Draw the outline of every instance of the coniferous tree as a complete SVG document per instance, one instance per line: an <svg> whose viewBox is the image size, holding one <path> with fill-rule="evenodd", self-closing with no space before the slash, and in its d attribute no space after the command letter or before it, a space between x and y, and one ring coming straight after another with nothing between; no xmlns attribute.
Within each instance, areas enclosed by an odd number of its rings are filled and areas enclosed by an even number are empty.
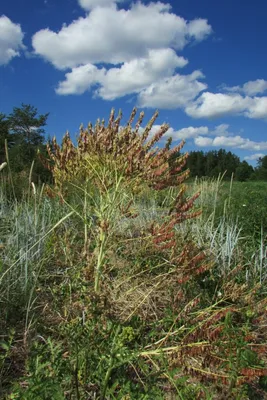
<svg viewBox="0 0 267 400"><path fill-rule="evenodd" d="M238 180L246 180L252 178L254 171L253 167L248 164L247 162L243 163L241 162L239 157L231 152L221 149L217 151L209 151L205 153L202 151L192 151L189 155L188 162L187 164L190 170L190 176L193 177L204 177L202 176L217 178L219 174L224 176L225 179L229 179L233 176ZM266 163L266 169L267 167L267 161ZM264 170L261 171L264 173Z"/></svg>
<svg viewBox="0 0 267 400"><path fill-rule="evenodd" d="M248 161L242 161L239 166L236 168L235 175L236 180L241 181L246 181L250 179L254 171L253 167L246 162Z"/></svg>
<svg viewBox="0 0 267 400"><path fill-rule="evenodd" d="M10 129L12 133L16 135L19 139L29 145L37 146L44 143L44 135L45 131L44 126L46 125L47 119L49 114L42 114L38 115L38 110L34 106L22 103L22 107L14 107L13 112L9 115L8 120L10 125Z"/></svg>
<svg viewBox="0 0 267 400"><path fill-rule="evenodd" d="M46 155L45 134L45 127L47 120L49 114L39 114L37 108L31 105L25 104L20 107L14 107L12 113L8 116L0 112L0 163L6 160L5 148L5 141L8 145L9 158L11 170L14 174L23 172L28 173L33 161L34 161L34 170L33 179L38 180L46 181L50 179L51 175L48 170L44 168L37 155L38 151Z"/></svg>
<svg viewBox="0 0 267 400"><path fill-rule="evenodd" d="M47 119L49 114L39 114L37 108L31 105L24 104L20 107L14 107L13 112L9 115L7 119L9 126L9 133L15 144L10 151L10 161L13 172L21 172L29 169L33 161L35 161L39 174L47 175L47 171L43 168L37 156L38 150L45 153L45 131L44 126L46 125Z"/></svg>
<svg viewBox="0 0 267 400"><path fill-rule="evenodd" d="M263 157L261 157L259 158L257 164L256 173L257 179L262 180L267 180L267 155Z"/></svg>

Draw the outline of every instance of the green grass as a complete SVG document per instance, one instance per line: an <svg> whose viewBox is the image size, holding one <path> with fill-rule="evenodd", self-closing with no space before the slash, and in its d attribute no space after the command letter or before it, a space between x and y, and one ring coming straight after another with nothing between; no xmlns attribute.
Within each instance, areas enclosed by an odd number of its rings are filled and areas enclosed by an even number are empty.
<svg viewBox="0 0 267 400"><path fill-rule="evenodd" d="M267 279L267 260L266 262L267 251L267 182L234 182L231 189L231 193L229 194L230 183L223 183L218 206L215 215L218 222L225 211L225 204L227 207L227 218L232 221L236 221L236 224L240 230L240 237L242 237L240 245L243 255L248 263L248 273L253 273L257 271L260 275L260 281Z"/></svg>
<svg viewBox="0 0 267 400"><path fill-rule="evenodd" d="M255 240L259 240L261 236L261 230L263 229L265 236L267 232L267 182L234 182L232 189L230 209L232 215L237 217L240 225L245 235L253 237ZM225 183L223 189L227 197L228 185Z"/></svg>

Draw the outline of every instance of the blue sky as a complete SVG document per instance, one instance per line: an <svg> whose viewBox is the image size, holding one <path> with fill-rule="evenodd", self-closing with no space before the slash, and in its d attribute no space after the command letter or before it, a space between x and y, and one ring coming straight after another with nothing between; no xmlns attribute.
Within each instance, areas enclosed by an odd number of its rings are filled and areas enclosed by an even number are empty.
<svg viewBox="0 0 267 400"><path fill-rule="evenodd" d="M185 150L206 150L224 148L254 164L258 157L267 154L267 53L266 49L267 29L267 0L225 0L221 2L210 0L184 0L158 2L121 0L24 0L23 5L17 0L2 0L0 7L0 112L9 113L13 107L22 103L33 104L41 113L50 112L46 133L61 139L67 129L74 136L81 123L93 122L99 117L107 119L111 108L122 109L126 119L134 105L145 110L147 120L157 108L161 112L157 124L167 122L170 126L169 134L177 141L186 138Z"/></svg>

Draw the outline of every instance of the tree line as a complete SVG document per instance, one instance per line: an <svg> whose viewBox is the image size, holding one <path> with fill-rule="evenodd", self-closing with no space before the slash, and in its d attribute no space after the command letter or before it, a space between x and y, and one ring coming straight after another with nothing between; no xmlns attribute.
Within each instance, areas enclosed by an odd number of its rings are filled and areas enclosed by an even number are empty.
<svg viewBox="0 0 267 400"><path fill-rule="evenodd" d="M37 108L28 104L22 104L21 107L14 107L12 112L8 115L0 112L0 163L6 161L8 151L9 162L12 172L16 174L23 174L30 170L33 160L34 162L34 168L33 179L46 182L51 180L50 172L43 166L37 153L41 153L46 154L46 142L50 140L46 135L45 130L49 113L43 114L39 114ZM258 180L267 180L267 155L259 159L254 169L247 161L241 161L239 157L231 152L223 149L205 152L201 151L194 151L190 152L187 162L187 167L190 169L191 177L218 177L219 174L224 174L224 179L231 179L232 175L237 181ZM180 156L177 153L174 157ZM6 150L6 143L8 148Z"/></svg>
<svg viewBox="0 0 267 400"><path fill-rule="evenodd" d="M235 180L241 181L256 180L267 180L267 156L258 159L257 164L255 168L245 160L241 161L239 157L231 152L223 149L205 152L201 151L191 151L188 158L187 166L190 170L191 177L218 177L219 174L224 175L224 179L229 179L233 176Z"/></svg>

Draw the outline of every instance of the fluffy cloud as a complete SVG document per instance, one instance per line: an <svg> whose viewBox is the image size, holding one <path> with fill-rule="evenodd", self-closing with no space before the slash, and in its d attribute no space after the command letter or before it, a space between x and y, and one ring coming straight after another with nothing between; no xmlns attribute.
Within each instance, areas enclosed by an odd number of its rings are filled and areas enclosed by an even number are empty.
<svg viewBox="0 0 267 400"><path fill-rule="evenodd" d="M108 70L104 68L100 69L93 65L89 64L75 68L69 73L67 73L65 81L59 83L57 90L57 94L80 94L90 89L93 84L99 84L100 88L96 92L97 95L107 100L111 100L132 93L138 93L149 85L165 76L172 76L176 68L185 66L188 62L182 57L178 57L173 49L160 49L158 50L150 50L147 57L135 59L125 63L121 67L111 68Z"/></svg>
<svg viewBox="0 0 267 400"><path fill-rule="evenodd" d="M193 139L196 146L204 148L207 147L226 148L241 149L251 151L257 151L258 153L245 157L248 160L255 160L265 155L258 152L267 151L267 141L256 142L238 135L233 134L229 130L229 125L225 124L221 124L212 128L205 126L194 127L192 126L176 130L171 126L162 139L163 143L167 137L172 137L174 142L184 140ZM160 129L160 125L154 125L151 131L151 137ZM140 132L141 134L145 128L140 128Z"/></svg>
<svg viewBox="0 0 267 400"><path fill-rule="evenodd" d="M171 12L171 5L159 1L146 4L140 2L132 3L129 9L116 8L116 3L123 3L124 0L78 0L81 7L88 11L87 15L78 19L67 25L63 25L59 32L55 32L49 29L44 29L36 33L32 38L32 43L35 53L51 63L58 69L68 70L65 74L65 80L60 81L55 91L60 95L81 94L87 91L92 91L93 95L106 100L112 100L131 94L136 94L138 105L145 107L174 108L183 108L207 88L206 84L199 80L205 77L199 70L187 75L179 75L176 70L185 66L189 62L184 58L176 53L181 50L191 41L202 41L213 31L207 20L199 18L191 21L187 21L181 17Z"/></svg>
<svg viewBox="0 0 267 400"><path fill-rule="evenodd" d="M133 2L127 10L118 6L127 0L78 0L80 6L86 11L86 15L75 20L68 25L64 24L58 32L47 29L40 30L31 38L35 54L42 57L58 69L65 70L65 79L60 82L55 90L59 95L80 94L90 90L93 95L106 100L113 100L131 94L137 95L137 104L142 107L169 109L183 108L186 114L194 118L214 118L229 115L239 115L255 119L267 119L267 97L261 96L267 89L267 81L260 79L247 82L242 86L224 87L220 94L207 91L207 84L201 81L205 76L198 70L186 75L177 74L177 69L185 66L189 62L177 54L191 41L202 41L213 32L207 20L200 18L188 21L172 12L171 5L157 1L142 3L142 1ZM214 135L220 137L230 136L225 125L220 125L221 132L215 132ZM182 133L191 136L189 131Z"/></svg>
<svg viewBox="0 0 267 400"><path fill-rule="evenodd" d="M195 101L186 107L186 113L193 118L214 118L229 115L243 115L249 118L261 119L267 118L267 97L252 97L246 96L244 97L239 94L233 94L215 93L205 92Z"/></svg>
<svg viewBox="0 0 267 400"><path fill-rule="evenodd" d="M107 7L123 1L125 0L78 0L79 3L82 8L88 11L96 7Z"/></svg>
<svg viewBox="0 0 267 400"><path fill-rule="evenodd" d="M194 142L196 146L203 147L211 146L213 142L213 139L211 138L199 136L200 137L195 138Z"/></svg>
<svg viewBox="0 0 267 400"><path fill-rule="evenodd" d="M111 100L133 93L138 94L138 101L139 105L145 107L174 108L185 107L188 102L194 99L202 90L206 89L206 85L199 81L203 76L200 71L196 71L189 75L185 75L173 74L177 67L182 67L188 62L182 57L178 57L172 49L161 49L157 50L150 50L147 57L137 59L124 63L121 67L106 69L89 64L75 68L70 72L65 75L65 80L60 82L56 90L58 94L64 95L75 94L81 94L90 89L95 89L93 94L106 100Z"/></svg>
<svg viewBox="0 0 267 400"><path fill-rule="evenodd" d="M198 18L188 23L188 35L194 38L198 41L204 40L207 36L211 34L212 30L211 25L210 27L207 23L207 20Z"/></svg>
<svg viewBox="0 0 267 400"><path fill-rule="evenodd" d="M218 136L214 138L209 138L200 136L196 138L195 139L194 141L196 146L203 147L207 146L218 147L228 147L235 148L244 149L252 151L260 151L267 150L267 142L259 142L251 141L250 139L244 138L238 135L229 137L224 136Z"/></svg>
<svg viewBox="0 0 267 400"><path fill-rule="evenodd" d="M253 161L254 160L258 160L258 159L263 157L266 155L262 153L256 153L254 154L253 154L249 156L244 157L245 160L249 160Z"/></svg>
<svg viewBox="0 0 267 400"><path fill-rule="evenodd" d="M189 62L176 54L191 41L202 41L213 31L205 18L188 21L173 13L170 5L160 2L151 2L147 4L140 2L133 3L129 9L118 8L116 4L123 3L124 0L78 0L81 7L88 11L87 15L65 25L57 32L47 29L37 32L31 40L35 53L47 60L59 69L67 69L64 80L60 81L55 92L61 95L80 94L88 91L105 100L112 100L131 94L136 94L138 104L143 107L168 109L183 108L188 115L194 118L214 118L229 115L240 115L255 119L267 119L267 96L258 96L267 90L267 81L262 79L246 82L243 86L225 87L223 93L213 93L206 91L207 85L201 81L205 77L199 70L187 75L178 74L176 70ZM226 131L222 131L220 136L227 136Z"/></svg>
<svg viewBox="0 0 267 400"><path fill-rule="evenodd" d="M4 15L0 17L0 66L8 63L15 57L20 55L20 50L24 48L23 39L24 35L19 24L13 23L8 17Z"/></svg>
<svg viewBox="0 0 267 400"><path fill-rule="evenodd" d="M253 96L255 95L264 93L267 89L267 81L263 79L256 79L258 80L246 82L243 86L225 87L224 90L231 92L240 92L245 94L249 96Z"/></svg>
<svg viewBox="0 0 267 400"><path fill-rule="evenodd" d="M77 94L81 94L90 89L105 77L106 71L105 69L99 69L95 66L91 64L88 64L80 67L73 68L71 72L65 75L65 81L59 82L56 92L61 95Z"/></svg>
<svg viewBox="0 0 267 400"><path fill-rule="evenodd" d="M186 110L185 110L188 115L194 118L215 118L230 115L241 115L253 119L267 119L267 96L256 96L254 95L264 93L267 89L267 81L261 79L247 82L242 86L226 87L221 88L229 93L217 93L205 92L194 101L187 105Z"/></svg>
<svg viewBox="0 0 267 400"><path fill-rule="evenodd" d="M171 136L175 142L176 139L177 140L187 139L194 138L200 135L207 134L208 134L208 127L200 126L202 127L194 127L190 126L190 127L179 129L181 130L176 131L172 128L170 128L166 134L166 136Z"/></svg>
<svg viewBox="0 0 267 400"><path fill-rule="evenodd" d="M178 57L173 49L160 49L158 50L150 50L147 57L136 59L124 64L119 68L112 68L107 71L104 81L102 83L103 87L99 88L98 95L101 97L108 100L112 100L114 99L130 93L137 93L146 88L154 82L160 81L164 77L172 76L176 68L183 67L188 63L183 57Z"/></svg>
<svg viewBox="0 0 267 400"><path fill-rule="evenodd" d="M267 117L267 97L254 97L251 102L251 105L247 109L245 112L245 116L250 117L248 118L262 119L266 119Z"/></svg>
<svg viewBox="0 0 267 400"><path fill-rule="evenodd" d="M218 136L225 136L233 135L228 131L229 125L225 124L215 126L213 130L206 126L202 126L196 127L191 126L177 130L172 127L171 126L164 136L164 138L168 137L172 137L173 141L177 141L190 139L194 138L195 139L200 139L200 143L205 143L206 138L208 144L212 143L214 139L201 136L201 135ZM160 125L154 125L151 132L153 134L157 132L160 128ZM203 144L204 146L207 144Z"/></svg>
<svg viewBox="0 0 267 400"><path fill-rule="evenodd" d="M229 125L225 124L217 125L214 129L210 129L206 126L195 127L191 126L189 127L183 128L177 131L175 131L172 127L167 131L166 136L172 136L173 140L189 139L196 138L201 138L199 143L204 143L203 139L208 139L207 143L212 143L213 139L204 137L201 136L203 135L216 136L228 136L232 134L228 132Z"/></svg>
<svg viewBox="0 0 267 400"><path fill-rule="evenodd" d="M86 16L73 21L70 25L64 25L58 33L47 29L40 30L33 36L32 43L35 53L52 63L57 69L73 68L81 65L101 63L117 64L127 62L142 57L146 57L149 50L157 49L170 48L181 51L190 40L202 40L213 31L205 19L199 19L188 22L184 19L172 13L170 5L159 2L152 2L147 5L137 2L127 10L114 7L96 7ZM82 4L92 5L96 1L83 0Z"/></svg>
<svg viewBox="0 0 267 400"><path fill-rule="evenodd" d="M211 135L218 136L228 136L232 134L228 131L229 125L227 124L221 124L217 126L214 129L209 132Z"/></svg>
<svg viewBox="0 0 267 400"><path fill-rule="evenodd" d="M178 141L182 139L194 139L195 146L202 147L219 147L217 148L226 147L235 148L253 151L263 151L267 150L267 142L256 142L238 135L233 134L229 130L229 124L221 124L211 128L206 126L202 126L196 127L191 126L177 130L170 127L165 136L171 136L174 141ZM258 153L246 159L253 160L263 155ZM155 126L155 131L158 130L159 126Z"/></svg>
<svg viewBox="0 0 267 400"><path fill-rule="evenodd" d="M141 107L147 107L167 109L184 108L190 101L194 100L199 93L207 88L207 85L197 80L203 78L203 74L199 71L195 71L189 75L181 75L177 74L171 77L164 78L161 80L150 85L139 94L138 98L138 102Z"/></svg>
<svg viewBox="0 0 267 400"><path fill-rule="evenodd" d="M245 111L247 107L251 104L250 98L244 98L238 94L232 95L228 94L218 93L205 92L193 103L186 108L186 113L192 117L197 118L211 118L223 116L229 114L237 114Z"/></svg>

